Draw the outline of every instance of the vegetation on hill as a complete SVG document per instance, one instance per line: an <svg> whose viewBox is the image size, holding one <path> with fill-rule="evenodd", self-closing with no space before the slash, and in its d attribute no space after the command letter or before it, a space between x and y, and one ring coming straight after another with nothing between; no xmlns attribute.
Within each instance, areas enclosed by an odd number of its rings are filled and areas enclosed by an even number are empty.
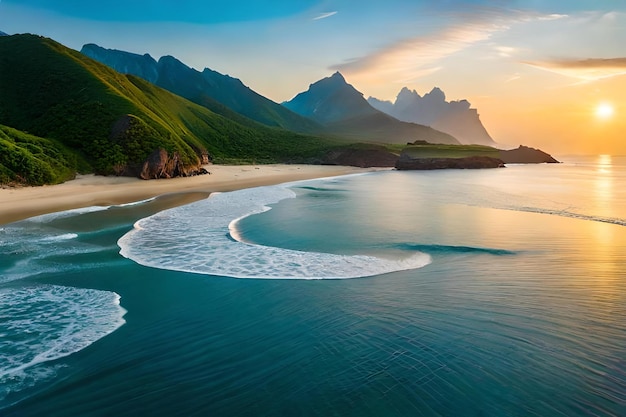
<svg viewBox="0 0 626 417"><path fill-rule="evenodd" d="M207 154L216 162L306 162L336 142L252 123L244 126L136 77L122 74L50 39L32 35L0 37L0 123L51 140L76 151L76 165L100 174L131 174L137 171L150 153L157 149L164 149L170 153L178 153L182 162L188 165L199 165L201 154Z"/></svg>
<svg viewBox="0 0 626 417"><path fill-rule="evenodd" d="M21 185L38 185L59 183L73 178L77 168L76 156L59 143L53 140L37 137L0 124L0 184Z"/></svg>
<svg viewBox="0 0 626 417"><path fill-rule="evenodd" d="M408 145L403 150L403 152L412 158L463 158L473 156L483 156L497 158L499 157L500 150L489 146L481 145L451 145L423 143L417 143Z"/></svg>
<svg viewBox="0 0 626 417"><path fill-rule="evenodd" d="M106 49L94 44L85 44L81 50L82 53L122 73L135 75L221 115L245 125L253 121L272 127L277 127L301 133L320 133L324 129L312 120L301 116L255 92L243 84L240 80L206 68L201 72L189 67L172 56L161 57L158 62L149 55L141 55L113 49Z"/></svg>

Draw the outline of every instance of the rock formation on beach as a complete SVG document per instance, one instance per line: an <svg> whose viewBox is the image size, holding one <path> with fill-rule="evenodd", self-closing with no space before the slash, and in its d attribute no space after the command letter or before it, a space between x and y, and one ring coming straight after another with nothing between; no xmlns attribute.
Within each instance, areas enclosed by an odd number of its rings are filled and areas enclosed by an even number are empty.
<svg viewBox="0 0 626 417"><path fill-rule="evenodd" d="M193 168L183 164L178 153L169 154L165 149L158 149L148 156L142 167L138 176L142 179L155 179L181 177L200 175L209 173L203 168Z"/></svg>
<svg viewBox="0 0 626 417"><path fill-rule="evenodd" d="M479 144L491 146L497 145L490 136L480 120L477 110L473 108L467 100L451 101L446 101L445 93L440 89L436 87L422 97L414 90L404 87L397 95L395 102L379 100L373 97L368 97L368 102L374 107L400 120L422 124L450 134L456 138L463 144Z"/></svg>

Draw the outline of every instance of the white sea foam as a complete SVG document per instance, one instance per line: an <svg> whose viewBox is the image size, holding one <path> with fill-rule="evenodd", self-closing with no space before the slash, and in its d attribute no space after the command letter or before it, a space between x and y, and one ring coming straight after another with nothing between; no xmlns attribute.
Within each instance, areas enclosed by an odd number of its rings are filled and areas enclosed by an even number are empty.
<svg viewBox="0 0 626 417"><path fill-rule="evenodd" d="M0 370L0 403L8 394L18 392L54 376L59 365L46 364L81 350L114 331L125 323L123 317L126 312L120 305L120 296L114 292L45 285L20 288L12 288L0 289Z"/></svg>
<svg viewBox="0 0 626 417"><path fill-rule="evenodd" d="M75 216L100 211L108 210L111 206L92 206L88 207L50 213L37 216L26 219L25 221L29 222L38 223L48 223L53 221L57 219Z"/></svg>
<svg viewBox="0 0 626 417"><path fill-rule="evenodd" d="M52 236L48 236L41 239L42 242L49 242L53 243L55 242L74 239L78 237L78 234L74 233L66 233L64 234Z"/></svg>
<svg viewBox="0 0 626 417"><path fill-rule="evenodd" d="M294 183L277 186L261 187L212 195L207 199L161 212L137 222L133 230L117 241L122 255L142 265L158 268L203 274L245 278L294 279L352 278L369 276L423 267L432 261L429 255L419 252L402 259L388 259L359 255L354 256L300 251L243 243L236 232L236 220L269 209L268 205L297 195L287 187Z"/></svg>
<svg viewBox="0 0 626 417"><path fill-rule="evenodd" d="M146 199L137 201L121 204L119 204L112 207L130 207L147 203L151 202L157 199L156 198L156 197Z"/></svg>
<svg viewBox="0 0 626 417"><path fill-rule="evenodd" d="M111 249L80 241L78 233L59 233L58 229L52 228L45 224L25 222L19 222L0 229L0 283L21 279L44 273L65 272L91 266L84 263L72 262L69 257L92 254Z"/></svg>

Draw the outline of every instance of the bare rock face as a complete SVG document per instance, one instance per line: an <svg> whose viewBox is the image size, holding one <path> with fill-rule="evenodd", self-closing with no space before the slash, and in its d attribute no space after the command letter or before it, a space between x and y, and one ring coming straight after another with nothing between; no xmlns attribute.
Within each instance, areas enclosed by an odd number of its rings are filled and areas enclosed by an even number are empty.
<svg viewBox="0 0 626 417"><path fill-rule="evenodd" d="M151 153L143 164L139 177L143 179L172 178L178 169L177 165L179 160L178 154L174 154L174 158L171 158L166 150L162 149L158 149Z"/></svg>
<svg viewBox="0 0 626 417"><path fill-rule="evenodd" d="M178 153L169 154L165 149L157 149L148 156L142 167L141 171L138 176L142 179L156 179L193 176L199 175L210 174L207 170L199 166L186 167L182 162ZM209 158L208 153L205 158Z"/></svg>

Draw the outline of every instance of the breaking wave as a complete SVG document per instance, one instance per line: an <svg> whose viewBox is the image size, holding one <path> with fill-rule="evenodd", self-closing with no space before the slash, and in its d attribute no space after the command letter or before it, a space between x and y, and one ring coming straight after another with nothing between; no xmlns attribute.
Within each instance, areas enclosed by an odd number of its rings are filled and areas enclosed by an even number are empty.
<svg viewBox="0 0 626 417"><path fill-rule="evenodd" d="M114 331L125 323L123 317L126 312L120 305L120 296L114 292L49 285L0 289L0 369L0 405L8 395L13 395L42 381L53 378L61 365L41 365L69 355L84 349Z"/></svg>
<svg viewBox="0 0 626 417"><path fill-rule="evenodd" d="M258 245L242 242L236 228L237 221L247 216L269 210L269 205L288 198L295 198L296 194L285 185L261 187L225 193L214 193L207 199L184 206L166 210L136 222L134 229L118 240L121 255L145 266L193 273L241 278L297 279L335 279L364 277L423 267L431 262L430 256L417 251L401 259L391 259L361 255L342 255L326 253L299 251Z"/></svg>

